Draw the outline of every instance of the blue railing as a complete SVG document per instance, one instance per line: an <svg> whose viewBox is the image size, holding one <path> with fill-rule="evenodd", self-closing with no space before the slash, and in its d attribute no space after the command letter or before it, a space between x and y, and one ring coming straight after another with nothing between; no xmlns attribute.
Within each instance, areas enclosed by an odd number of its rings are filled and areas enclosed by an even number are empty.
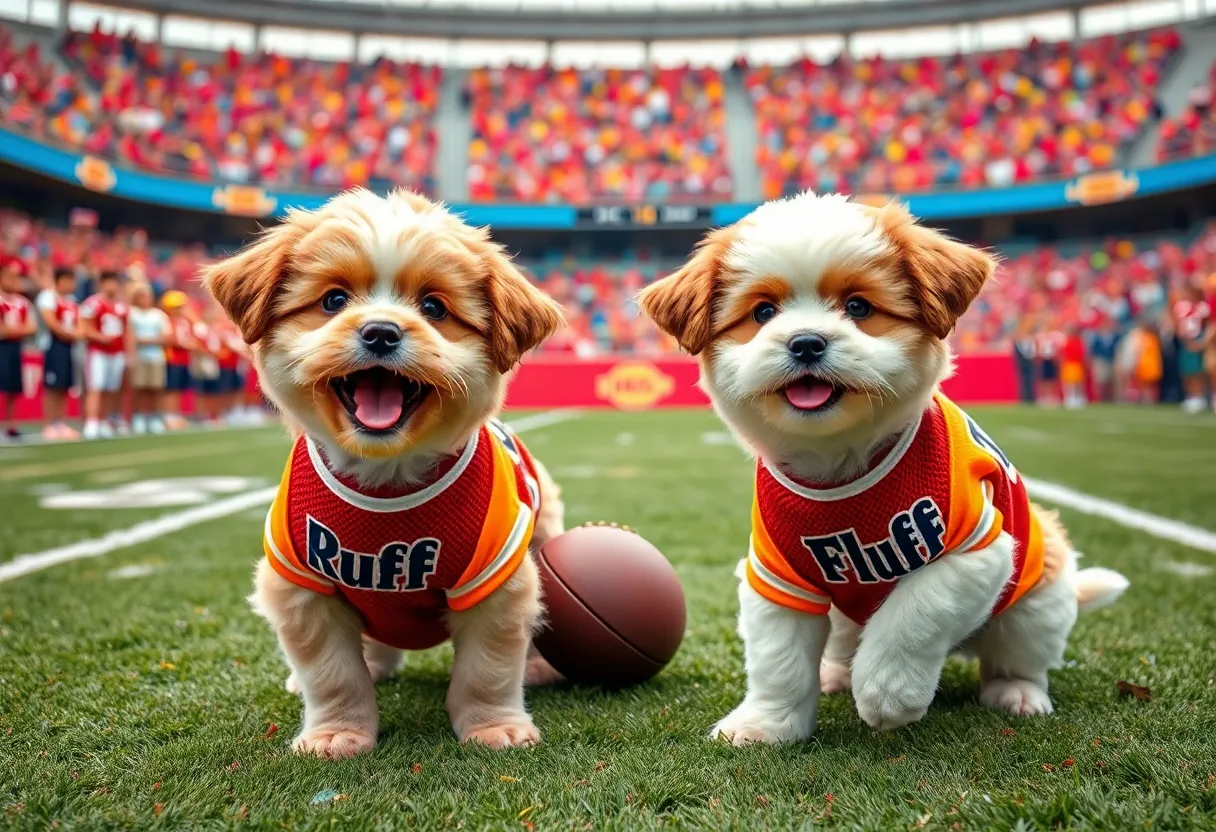
<svg viewBox="0 0 1216 832"><path fill-rule="evenodd" d="M201 182L134 171L111 164L103 159L61 149L0 127L0 160L59 180L118 197L180 209L259 217L280 216L292 207L314 208L326 201L327 194L288 191L252 186ZM1054 210L1072 206L1101 204L1185 189L1216 182L1216 154L1135 170L1112 170L1085 175L1076 179L1002 188L919 193L901 196L915 215L925 219L953 219ZM452 206L472 223L510 229L570 229L580 224L580 211L569 205L464 204ZM706 218L713 225L731 224L753 210L754 204L737 203L713 205Z"/></svg>

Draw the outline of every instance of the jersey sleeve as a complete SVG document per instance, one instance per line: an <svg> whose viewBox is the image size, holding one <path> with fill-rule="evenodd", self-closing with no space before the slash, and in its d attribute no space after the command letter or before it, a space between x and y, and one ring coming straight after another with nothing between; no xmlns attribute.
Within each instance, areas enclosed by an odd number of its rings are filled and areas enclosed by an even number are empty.
<svg viewBox="0 0 1216 832"><path fill-rule="evenodd" d="M746 577L751 587L764 598L778 605L810 614L823 615L829 611L831 600L828 592L803 578L792 568L773 540L765 524L758 497L753 501L752 518L752 534L746 566Z"/></svg>
<svg viewBox="0 0 1216 832"><path fill-rule="evenodd" d="M288 512L288 501L293 454L289 458L278 491L266 518L264 533L264 551L270 565L279 575L295 585L324 594L334 594L337 588L326 578L309 569L300 558L291 539Z"/></svg>
<svg viewBox="0 0 1216 832"><path fill-rule="evenodd" d="M949 506L944 552L974 552L992 544L1004 529L1004 516L995 503L995 478L1007 475L1011 468L997 446L970 418L951 402L940 397L938 401L947 422L951 453Z"/></svg>
<svg viewBox="0 0 1216 832"><path fill-rule="evenodd" d="M520 496L517 486L515 462L496 435L493 440L494 472L488 511L474 554L469 564L454 586L446 590L448 607L456 611L467 610L486 598L506 582L527 555L535 521L535 512Z"/></svg>
<svg viewBox="0 0 1216 832"><path fill-rule="evenodd" d="M35 301L35 308L41 312L55 312L58 305L58 299L54 291L50 289L44 289L37 294Z"/></svg>
<svg viewBox="0 0 1216 832"><path fill-rule="evenodd" d="M97 308L98 304L95 297L91 296L83 301L80 305L78 310L80 318L87 320L91 320L95 318L97 314Z"/></svg>

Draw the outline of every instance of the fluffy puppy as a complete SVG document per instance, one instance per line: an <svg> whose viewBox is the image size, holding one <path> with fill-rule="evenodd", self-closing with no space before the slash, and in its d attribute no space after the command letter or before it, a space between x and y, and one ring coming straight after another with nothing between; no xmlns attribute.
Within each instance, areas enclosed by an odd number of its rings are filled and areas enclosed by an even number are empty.
<svg viewBox="0 0 1216 832"><path fill-rule="evenodd" d="M204 282L250 343L263 390L294 427L296 441L268 522L251 604L272 625L291 670L287 687L303 696L304 714L296 751L337 758L371 750L379 729L373 683L392 674L402 662L402 649L424 649L451 637L456 655L446 704L458 739L500 747L534 744L540 738L524 706L522 685L530 636L541 608L536 570L527 550L562 531L562 506L554 482L506 427L494 421L513 364L560 325L560 307L530 284L489 237L423 197L399 190L384 199L363 189L343 193L315 212L295 211L238 254L207 269Z"/></svg>
<svg viewBox="0 0 1216 832"><path fill-rule="evenodd" d="M1075 571L1075 555L1055 515L1030 505L1019 473L983 430L937 390L952 366L946 337L995 269L993 257L918 225L900 204L871 208L835 195L806 194L762 206L738 224L710 233L684 268L642 292L639 303L658 325L701 361L701 381L719 415L757 459L751 547L741 566L739 634L744 638L748 679L745 700L712 730L736 743L796 741L813 733L820 693L852 688L861 718L876 728L892 729L921 718L934 696L944 661L960 645L979 655L983 703L1019 715L1051 712L1046 671L1059 665L1078 608L1113 600L1127 585L1123 577L1105 570Z"/></svg>

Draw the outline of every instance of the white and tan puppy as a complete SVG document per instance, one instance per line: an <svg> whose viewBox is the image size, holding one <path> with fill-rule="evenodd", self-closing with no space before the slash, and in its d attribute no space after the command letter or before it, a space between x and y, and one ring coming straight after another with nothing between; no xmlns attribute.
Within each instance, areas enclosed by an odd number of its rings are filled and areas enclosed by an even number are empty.
<svg viewBox="0 0 1216 832"><path fill-rule="evenodd" d="M404 649L426 648L451 637L456 655L446 704L458 739L500 747L532 744L540 738L522 700L525 659L540 605L537 571L527 551L562 531L562 506L554 483L510 431L495 421L512 365L560 325L560 307L528 282L483 230L469 227L441 206L406 191L382 197L357 189L340 195L315 212L294 211L245 250L207 269L205 283L251 344L262 388L291 424L297 439L270 514L252 604L271 623L292 672L287 687L302 696L305 717L294 747L304 753L338 758L371 750L378 734L378 715L373 685L400 667Z"/></svg>
<svg viewBox="0 0 1216 832"><path fill-rule="evenodd" d="M701 381L719 415L757 459L751 545L741 567L739 632L746 642L747 696L713 731L737 743L792 741L813 733L820 693L852 689L860 716L874 728L896 728L924 716L934 695L949 652L963 646L980 657L981 702L1020 715L1050 712L1047 671L1059 665L1078 608L1111 601L1127 586L1123 577L1103 569L1075 570L1075 556L1056 517L1030 504L1018 471L975 423L937 390L952 367L946 337L995 269L993 257L918 225L900 204L869 208L838 195L806 194L764 205L737 224L708 234L689 264L641 293L642 308L701 363Z"/></svg>

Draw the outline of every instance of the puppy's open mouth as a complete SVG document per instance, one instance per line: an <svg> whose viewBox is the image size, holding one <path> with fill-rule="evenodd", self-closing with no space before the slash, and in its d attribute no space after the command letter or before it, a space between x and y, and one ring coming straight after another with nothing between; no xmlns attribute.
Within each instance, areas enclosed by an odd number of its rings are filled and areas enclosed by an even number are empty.
<svg viewBox="0 0 1216 832"><path fill-rule="evenodd" d="M432 390L430 386L383 368L371 368L332 380L329 384L359 431L374 434L388 433L402 427L418 409Z"/></svg>
<svg viewBox="0 0 1216 832"><path fill-rule="evenodd" d="M805 376L785 386L782 391L788 403L797 410L807 413L822 412L828 410L836 404L847 391L844 387L827 380L813 376Z"/></svg>

